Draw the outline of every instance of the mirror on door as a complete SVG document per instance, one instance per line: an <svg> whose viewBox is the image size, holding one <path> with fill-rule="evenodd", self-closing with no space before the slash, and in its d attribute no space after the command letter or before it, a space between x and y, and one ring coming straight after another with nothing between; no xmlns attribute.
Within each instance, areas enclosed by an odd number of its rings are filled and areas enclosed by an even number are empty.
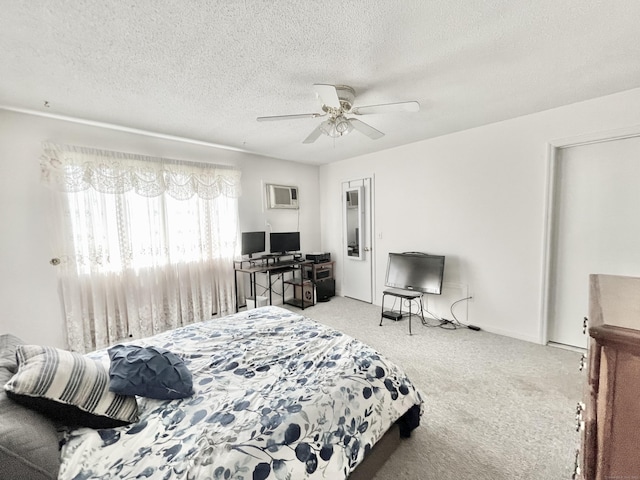
<svg viewBox="0 0 640 480"><path fill-rule="evenodd" d="M363 258L361 249L362 241L362 217L363 215L362 186L347 189L345 193L345 209L346 229L346 248L348 258L361 260Z"/></svg>

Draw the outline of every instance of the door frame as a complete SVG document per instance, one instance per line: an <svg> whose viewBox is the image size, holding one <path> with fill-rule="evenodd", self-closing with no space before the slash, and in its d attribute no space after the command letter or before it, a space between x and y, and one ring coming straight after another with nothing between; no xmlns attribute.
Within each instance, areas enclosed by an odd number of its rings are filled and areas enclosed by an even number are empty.
<svg viewBox="0 0 640 480"><path fill-rule="evenodd" d="M340 201L341 217L345 211L344 186L353 182L362 184L364 180L369 180L369 206L368 213L365 209L365 216L370 225L369 232L369 238L363 240L363 244L369 243L369 249L368 253L370 258L370 286L371 304L375 304L377 288L376 279L376 274L375 223L375 174L370 174L354 178L344 179L340 181L341 203ZM344 249L346 243L344 223L344 218L342 218L341 227L341 246L340 244L342 265L341 272L341 295L344 295L344 282L346 266L348 261L357 261L352 259L348 259Z"/></svg>
<svg viewBox="0 0 640 480"><path fill-rule="evenodd" d="M553 238L555 233L554 226L557 204L557 196L556 175L559 164L560 150L562 149L597 143L619 140L640 136L640 125L636 125L619 129L592 133L552 140L547 143L546 166L546 175L543 235L544 241L542 256L542 269L540 311L541 313L539 329L539 343L545 345L549 343L548 332L549 334L551 285L553 272L551 263L554 255L553 246Z"/></svg>

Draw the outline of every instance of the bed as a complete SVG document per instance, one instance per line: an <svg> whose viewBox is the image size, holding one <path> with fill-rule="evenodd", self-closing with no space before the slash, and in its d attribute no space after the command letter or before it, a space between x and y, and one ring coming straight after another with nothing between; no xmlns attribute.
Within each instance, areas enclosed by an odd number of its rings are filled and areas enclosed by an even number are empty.
<svg viewBox="0 0 640 480"><path fill-rule="evenodd" d="M367 469L367 463L379 463L384 454L378 452L391 431L406 437L418 426L422 412L423 397L400 368L366 345L342 333L286 309L269 306L199 323L129 343L141 347L157 347L180 358L191 374L192 394L176 399L163 399L135 396L136 418L122 426L65 428L62 436L58 478L75 480L112 478L193 479L353 479ZM106 349L84 356L108 370L113 359Z"/></svg>

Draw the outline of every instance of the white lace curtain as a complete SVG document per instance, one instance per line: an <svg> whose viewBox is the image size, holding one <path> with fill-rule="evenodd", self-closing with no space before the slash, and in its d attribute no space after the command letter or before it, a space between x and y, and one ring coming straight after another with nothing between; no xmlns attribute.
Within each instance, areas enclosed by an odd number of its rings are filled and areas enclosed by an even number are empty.
<svg viewBox="0 0 640 480"><path fill-rule="evenodd" d="M125 339L149 336L165 330L208 319L214 314L224 315L234 310L234 282L233 263L238 231L238 198L240 194L240 171L230 168L78 147L44 144L41 162L43 183L51 188L53 263L58 270L61 295L70 349L81 352L95 350Z"/></svg>

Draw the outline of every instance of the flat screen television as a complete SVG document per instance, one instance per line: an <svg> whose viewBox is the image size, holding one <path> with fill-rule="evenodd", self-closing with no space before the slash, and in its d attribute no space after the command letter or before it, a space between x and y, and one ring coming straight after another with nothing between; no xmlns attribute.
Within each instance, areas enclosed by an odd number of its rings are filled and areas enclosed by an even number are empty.
<svg viewBox="0 0 640 480"><path fill-rule="evenodd" d="M288 252L295 252L300 251L300 232L288 232L272 233L270 234L270 252L275 253L284 254Z"/></svg>
<svg viewBox="0 0 640 480"><path fill-rule="evenodd" d="M248 255L250 259L253 254L265 252L266 248L265 245L265 241L266 233L263 231L258 231L254 232L242 232L241 237L241 255Z"/></svg>
<svg viewBox="0 0 640 480"><path fill-rule="evenodd" d="M444 256L432 255L411 252L413 253L389 253L386 275L385 285L389 287L422 292L424 293L440 295L442 288L445 258Z"/></svg>

